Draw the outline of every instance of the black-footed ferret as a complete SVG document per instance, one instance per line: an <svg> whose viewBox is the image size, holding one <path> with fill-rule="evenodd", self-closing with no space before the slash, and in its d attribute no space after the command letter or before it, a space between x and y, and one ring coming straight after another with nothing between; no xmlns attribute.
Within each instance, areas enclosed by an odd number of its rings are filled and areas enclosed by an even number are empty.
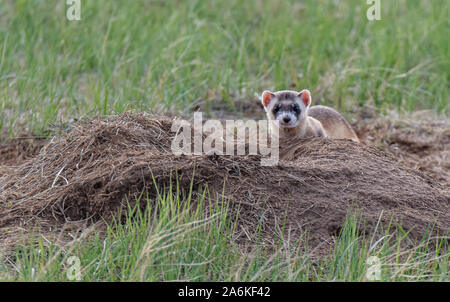
<svg viewBox="0 0 450 302"><path fill-rule="evenodd" d="M350 139L359 143L359 139L350 125L340 113L329 107L317 105L310 108L311 102L311 94L309 90L305 89L299 92L286 90L276 92L264 91L262 95L262 102L266 112L269 121L279 121L279 132L280 138L284 138L297 137L301 138L312 137L326 137L338 139ZM275 126L275 123L271 123L271 127Z"/></svg>

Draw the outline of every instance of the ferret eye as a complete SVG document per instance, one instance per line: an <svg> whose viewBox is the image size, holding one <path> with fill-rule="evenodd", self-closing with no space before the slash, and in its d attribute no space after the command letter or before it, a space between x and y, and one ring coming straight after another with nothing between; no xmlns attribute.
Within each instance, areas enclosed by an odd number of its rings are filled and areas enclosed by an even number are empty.
<svg viewBox="0 0 450 302"><path fill-rule="evenodd" d="M300 111L300 107L296 104L295 104L292 106L294 111L298 113Z"/></svg>
<svg viewBox="0 0 450 302"><path fill-rule="evenodd" d="M280 110L280 105L276 105L273 109L273 112L276 113Z"/></svg>

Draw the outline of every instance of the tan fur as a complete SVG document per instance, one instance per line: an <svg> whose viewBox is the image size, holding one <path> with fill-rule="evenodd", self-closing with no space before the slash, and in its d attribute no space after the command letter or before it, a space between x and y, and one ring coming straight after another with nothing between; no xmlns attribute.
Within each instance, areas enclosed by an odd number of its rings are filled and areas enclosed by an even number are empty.
<svg viewBox="0 0 450 302"><path fill-rule="evenodd" d="M359 143L359 139L354 131L342 115L330 107L322 106L314 106L309 109L308 114L299 124L296 128L280 128L280 136L285 138L297 136L301 138L314 137L327 137L337 139L350 139Z"/></svg>
<svg viewBox="0 0 450 302"><path fill-rule="evenodd" d="M360 143L359 139L354 131L350 125L340 113L333 109L329 107L323 106L317 105L319 106L313 106L309 109L308 114L308 118L312 118L316 120L320 123L323 128L325 132L327 137L339 139L350 139L354 141Z"/></svg>

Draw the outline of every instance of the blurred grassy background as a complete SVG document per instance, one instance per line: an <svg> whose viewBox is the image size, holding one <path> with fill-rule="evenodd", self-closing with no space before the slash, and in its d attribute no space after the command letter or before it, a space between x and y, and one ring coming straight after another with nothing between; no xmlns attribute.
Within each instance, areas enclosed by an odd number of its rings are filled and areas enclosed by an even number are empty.
<svg viewBox="0 0 450 302"><path fill-rule="evenodd" d="M449 0L411 0L381 1L381 21L367 21L366 12L369 7L365 0L245 1L209 1L81 0L81 21L66 20L67 1L47 0L0 0L0 134L12 136L28 130L41 135L50 124L65 122L75 118L115 113L128 109L185 114L197 106L204 108L215 105L238 115L242 102L253 102L263 89L311 89L314 102L331 105L344 112L354 106L374 105L382 112L389 108L405 111L431 109L444 114L449 113Z"/></svg>

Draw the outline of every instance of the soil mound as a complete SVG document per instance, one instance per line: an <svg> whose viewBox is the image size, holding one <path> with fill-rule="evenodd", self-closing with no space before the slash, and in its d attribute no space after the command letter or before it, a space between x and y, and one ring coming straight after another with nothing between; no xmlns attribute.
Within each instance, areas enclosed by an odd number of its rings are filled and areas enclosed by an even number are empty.
<svg viewBox="0 0 450 302"><path fill-rule="evenodd" d="M174 181L174 173L178 175L180 187L188 190L193 176L194 188L206 185L217 196L225 195L233 210L230 215L239 210L239 218L237 222L238 240L245 244L257 239L252 235L257 225L262 223L263 241L268 244L279 242L280 237L293 243L304 231L309 231L311 248L328 249L342 226L349 208L356 208L366 222L365 231L371 232L379 220L386 225L393 219L402 228L409 231L412 238L421 238L432 223L438 233L444 234L450 231L450 196L448 190L420 172L397 163L395 157L376 148L348 141L317 138L291 142L290 147L281 150L283 160L275 167L261 167L261 156L227 156L205 155L195 156L173 155L170 148L174 133L170 131L173 120L162 118L151 118L144 114L125 113L121 115L78 125L64 137L54 139L41 149L39 154L0 176L0 246L10 248L17 240L17 236L38 223L43 231L53 232L69 225L80 228L113 216L125 206L124 199L147 190L152 199L156 194L154 179L161 187Z"/></svg>
<svg viewBox="0 0 450 302"><path fill-rule="evenodd" d="M410 115L403 116L399 118L396 113L392 112L385 116L377 114L374 109L366 108L359 111L356 121L352 124L363 144L376 146L381 149L393 155L399 163L421 171L443 185L450 189L450 118L437 117L434 113L427 111L417 111Z"/></svg>
<svg viewBox="0 0 450 302"><path fill-rule="evenodd" d="M0 166L9 166L18 165L22 163L26 160L33 157L38 154L40 149L47 143L46 140L33 137L31 134L30 136L26 137L17 138L12 140L7 140L0 143Z"/></svg>

